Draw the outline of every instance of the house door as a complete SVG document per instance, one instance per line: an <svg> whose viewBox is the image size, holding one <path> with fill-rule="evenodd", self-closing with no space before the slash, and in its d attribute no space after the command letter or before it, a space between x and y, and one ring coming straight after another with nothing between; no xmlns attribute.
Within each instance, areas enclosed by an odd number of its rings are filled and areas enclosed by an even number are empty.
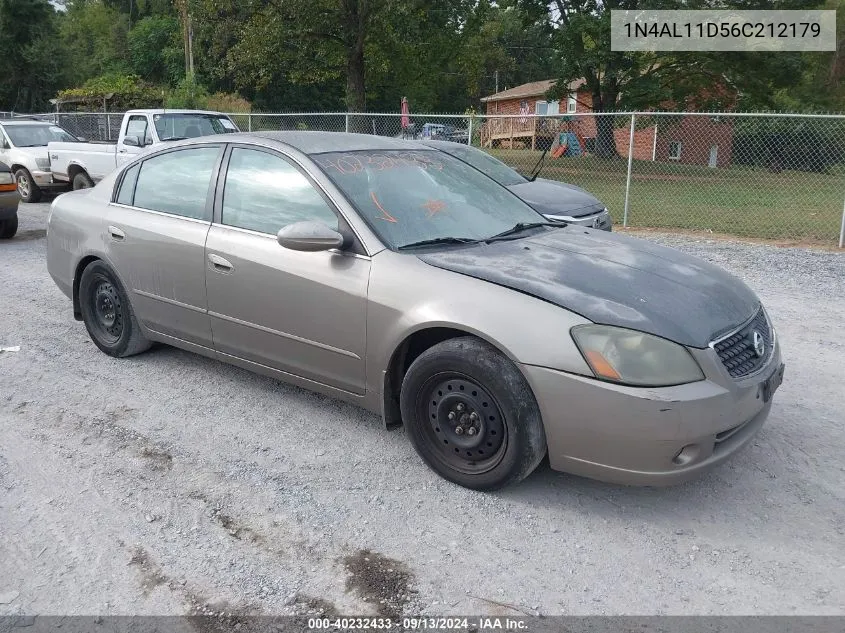
<svg viewBox="0 0 845 633"><path fill-rule="evenodd" d="M709 162L709 167L714 169L717 165L718 157L718 145L714 145L710 147Z"/></svg>

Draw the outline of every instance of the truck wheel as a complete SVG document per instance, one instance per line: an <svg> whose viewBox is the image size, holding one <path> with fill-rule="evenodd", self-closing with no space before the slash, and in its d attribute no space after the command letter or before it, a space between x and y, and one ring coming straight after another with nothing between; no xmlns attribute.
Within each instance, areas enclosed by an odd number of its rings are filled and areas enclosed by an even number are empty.
<svg viewBox="0 0 845 633"><path fill-rule="evenodd" d="M18 218L16 214L14 216L3 221L0 221L0 239L10 239L16 234L18 227Z"/></svg>
<svg viewBox="0 0 845 633"><path fill-rule="evenodd" d="M36 203L42 198L42 191L35 183L29 171L24 168L20 168L15 173L15 177L19 193L23 201L29 203Z"/></svg>
<svg viewBox="0 0 845 633"><path fill-rule="evenodd" d="M93 182L86 172L80 172L75 175L72 182L72 186L73 190L77 190L90 188L94 186Z"/></svg>

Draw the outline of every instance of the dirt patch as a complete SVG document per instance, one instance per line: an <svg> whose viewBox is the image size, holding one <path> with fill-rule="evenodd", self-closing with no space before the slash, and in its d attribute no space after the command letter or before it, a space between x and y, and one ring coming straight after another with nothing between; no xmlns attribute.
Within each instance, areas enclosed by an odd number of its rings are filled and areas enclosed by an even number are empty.
<svg viewBox="0 0 845 633"><path fill-rule="evenodd" d="M135 547L128 565L136 567L139 571L141 576L141 584L143 592L146 595L159 586L168 583L169 579L154 562L151 561L147 552L142 547Z"/></svg>
<svg viewBox="0 0 845 633"><path fill-rule="evenodd" d="M143 446L139 451L140 456L146 459L151 469L157 472L168 472L172 467L173 458L167 451L156 448L152 446Z"/></svg>
<svg viewBox="0 0 845 633"><path fill-rule="evenodd" d="M402 562L389 558L379 553L368 550L360 550L344 558L344 565L349 575L346 582L346 591L354 591L366 602L373 604L379 614L388 617L400 617L415 592L410 587L413 576Z"/></svg>
<svg viewBox="0 0 845 633"><path fill-rule="evenodd" d="M258 545L266 544L264 536L258 533L248 526L244 525L237 519L223 512L221 508L215 507L212 511L212 516L227 532L232 537L238 540L248 541Z"/></svg>
<svg viewBox="0 0 845 633"><path fill-rule="evenodd" d="M331 602L323 598L310 596L306 594L297 594L294 604L304 607L305 611L304 615L317 615L329 617L333 617L341 615L338 608Z"/></svg>

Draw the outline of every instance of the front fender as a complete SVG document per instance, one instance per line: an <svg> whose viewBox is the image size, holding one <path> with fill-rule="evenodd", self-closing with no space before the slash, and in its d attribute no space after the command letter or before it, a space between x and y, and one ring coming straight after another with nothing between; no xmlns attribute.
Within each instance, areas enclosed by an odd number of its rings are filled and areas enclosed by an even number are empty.
<svg viewBox="0 0 845 633"><path fill-rule="evenodd" d="M592 375L569 333L571 327L589 322L581 316L547 302L501 286L427 265L413 255L384 251L373 257L368 297L367 338L367 390L382 393L384 375L396 350L413 334L432 328L450 328L476 336L490 343L517 364L537 365L580 374Z"/></svg>

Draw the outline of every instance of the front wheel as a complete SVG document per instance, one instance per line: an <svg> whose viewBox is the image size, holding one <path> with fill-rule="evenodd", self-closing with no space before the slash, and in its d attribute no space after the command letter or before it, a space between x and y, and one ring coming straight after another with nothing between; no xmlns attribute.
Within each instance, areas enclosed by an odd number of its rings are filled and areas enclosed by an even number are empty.
<svg viewBox="0 0 845 633"><path fill-rule="evenodd" d="M16 234L18 227L18 218L16 214L10 218L0 221L0 239L10 239Z"/></svg>
<svg viewBox="0 0 845 633"><path fill-rule="evenodd" d="M150 347L150 343L142 333L127 295L120 283L107 265L100 261L95 261L87 266L82 273L79 289L79 302L84 323L91 339L102 352L115 357L124 357L139 353Z"/></svg>
<svg viewBox="0 0 845 633"><path fill-rule="evenodd" d="M409 367L401 388L400 401L402 417L412 444L425 462L442 477L465 487L482 490L496 489L521 480L534 470L546 453L546 442L538 406L529 385L515 364L488 344L473 337L462 337L442 342L423 352Z"/></svg>
<svg viewBox="0 0 845 633"><path fill-rule="evenodd" d="M88 174L84 172L80 172L74 176L72 183L72 189L74 190L87 189L93 187L94 183L88 175Z"/></svg>
<svg viewBox="0 0 845 633"><path fill-rule="evenodd" d="M18 191L23 201L29 203L36 203L42 198L42 191L35 183L32 176L28 170L24 168L20 168L15 173L15 177Z"/></svg>

